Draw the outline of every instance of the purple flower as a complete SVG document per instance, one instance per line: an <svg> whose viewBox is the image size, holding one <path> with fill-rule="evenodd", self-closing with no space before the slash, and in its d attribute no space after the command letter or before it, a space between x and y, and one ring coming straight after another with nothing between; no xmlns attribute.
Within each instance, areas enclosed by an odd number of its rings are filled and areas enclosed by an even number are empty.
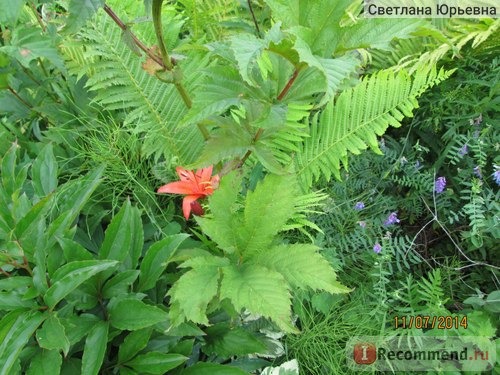
<svg viewBox="0 0 500 375"><path fill-rule="evenodd" d="M364 202L357 202L354 207L355 210L361 210L365 207Z"/></svg>
<svg viewBox="0 0 500 375"><path fill-rule="evenodd" d="M475 175L479 178L482 178L482 174L481 170L479 166L475 166L477 167L474 167L473 171Z"/></svg>
<svg viewBox="0 0 500 375"><path fill-rule="evenodd" d="M364 221L358 221L358 225L359 223L360 227L365 228L366 226L366 222Z"/></svg>
<svg viewBox="0 0 500 375"><path fill-rule="evenodd" d="M463 156L468 153L468 148L467 144L464 144L459 151L459 155L462 156Z"/></svg>
<svg viewBox="0 0 500 375"><path fill-rule="evenodd" d="M379 254L382 248L382 246L377 242L373 247L373 251L378 254Z"/></svg>
<svg viewBox="0 0 500 375"><path fill-rule="evenodd" d="M494 173L492 175L497 185L500 185L500 166L494 165L495 169L496 169Z"/></svg>
<svg viewBox="0 0 500 375"><path fill-rule="evenodd" d="M438 192L438 194L443 192L446 186L446 181L445 177L438 177L435 182L435 187L434 189L437 194Z"/></svg>
<svg viewBox="0 0 500 375"><path fill-rule="evenodd" d="M397 223L401 222L400 221L397 217L397 213L396 212L392 212L388 217L384 223L385 226L388 226Z"/></svg>

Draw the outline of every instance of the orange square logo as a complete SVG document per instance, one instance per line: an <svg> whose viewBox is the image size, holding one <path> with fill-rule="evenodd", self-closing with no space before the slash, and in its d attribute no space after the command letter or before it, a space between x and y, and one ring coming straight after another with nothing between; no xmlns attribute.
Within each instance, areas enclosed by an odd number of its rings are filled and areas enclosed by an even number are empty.
<svg viewBox="0 0 500 375"><path fill-rule="evenodd" d="M357 364L361 364L368 365L374 363L376 359L376 348L374 344L370 343L359 343L354 346L353 352L353 356L354 360Z"/></svg>

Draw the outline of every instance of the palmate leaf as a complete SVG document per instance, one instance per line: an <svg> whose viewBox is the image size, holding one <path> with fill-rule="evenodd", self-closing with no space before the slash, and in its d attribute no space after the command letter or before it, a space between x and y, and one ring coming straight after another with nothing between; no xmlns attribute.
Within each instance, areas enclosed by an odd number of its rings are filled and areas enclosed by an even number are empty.
<svg viewBox="0 0 500 375"><path fill-rule="evenodd" d="M220 294L221 299L228 298L236 309L239 311L245 308L251 312L267 317L276 322L279 327L287 332L296 332L296 329L290 324L291 310L290 294L288 288L288 284L281 274L261 266L255 265L245 265L240 267L232 266L223 268L223 278L221 283Z"/></svg>
<svg viewBox="0 0 500 375"><path fill-rule="evenodd" d="M314 290L323 290L332 293L344 293L352 291L338 282L334 271L327 260L319 254L316 246L308 244L291 244L287 245L279 245L259 254L255 262L264 266L281 274L291 286L305 289L310 288Z"/></svg>
<svg viewBox="0 0 500 375"><path fill-rule="evenodd" d="M403 118L412 116L412 110L418 106L416 99L421 93L449 76L453 71L437 71L434 67L418 70L412 78L405 70L396 74L390 70L381 71L372 76L366 78L354 88L346 90L340 94L335 102L330 102L321 114L314 117L311 127L311 137L306 139L301 150L295 158L296 170L302 185L306 188L310 186L322 176L328 180L334 175L339 179L341 163L346 165L348 152L358 154L369 146L373 151L380 153L377 142L377 136L383 135L389 125L399 127Z"/></svg>

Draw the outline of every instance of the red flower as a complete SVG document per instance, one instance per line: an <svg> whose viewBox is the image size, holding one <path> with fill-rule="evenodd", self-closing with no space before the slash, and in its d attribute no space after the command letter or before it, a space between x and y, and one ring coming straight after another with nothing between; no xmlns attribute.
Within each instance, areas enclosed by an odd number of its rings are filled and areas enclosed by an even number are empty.
<svg viewBox="0 0 500 375"><path fill-rule="evenodd" d="M168 193L181 194L185 195L183 202L183 213L187 221L192 210L195 215L203 215L203 210L197 199L210 195L211 195L218 186L220 177L218 175L212 176L213 166L209 167L200 169L195 172L178 167L176 169L178 176L179 174L180 181L173 182L160 187L157 193Z"/></svg>

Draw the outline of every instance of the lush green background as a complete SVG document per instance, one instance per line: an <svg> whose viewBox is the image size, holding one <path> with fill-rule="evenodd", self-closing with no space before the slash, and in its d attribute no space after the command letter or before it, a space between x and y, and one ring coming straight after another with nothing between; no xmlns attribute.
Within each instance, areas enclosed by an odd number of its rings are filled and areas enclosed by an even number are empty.
<svg viewBox="0 0 500 375"><path fill-rule="evenodd" d="M498 117L500 82L500 19L364 19L361 1L334 0L196 1L124 0L13 0L1 2L0 30L0 374L298 374L347 374L345 345L352 336L478 336L477 348L496 346L500 306L498 247L499 237L500 134ZM192 195L214 183L215 192L196 195L205 215L183 218L182 196L156 193L159 187L185 177L175 173L177 167L194 170L213 166L214 179L190 183ZM468 325L443 329L394 327L396 316L466 316ZM447 369L453 373L478 373L485 368L458 365ZM490 373L500 373L499 362L493 354L489 359ZM439 374L445 369L439 363L432 371Z"/></svg>

